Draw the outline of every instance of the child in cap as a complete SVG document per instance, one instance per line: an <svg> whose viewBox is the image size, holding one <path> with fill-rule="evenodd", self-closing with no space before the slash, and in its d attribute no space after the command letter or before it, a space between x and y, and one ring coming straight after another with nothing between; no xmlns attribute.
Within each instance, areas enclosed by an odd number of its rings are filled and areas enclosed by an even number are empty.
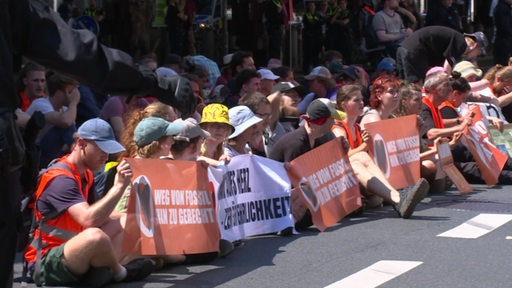
<svg viewBox="0 0 512 288"><path fill-rule="evenodd" d="M201 151L201 156L215 160L223 160L224 152L224 144L227 138L235 129L229 120L228 107L221 104L214 103L208 105L203 109L201 122L199 124L201 128L209 132L210 136L203 143ZM210 165L214 165L211 162Z"/></svg>
<svg viewBox="0 0 512 288"><path fill-rule="evenodd" d="M201 147L203 142L209 137L210 137L210 133L202 129L194 118L188 118L185 120L178 119L177 122L184 124L184 129L174 137L174 145L171 146L172 159L178 160L197 161L201 153Z"/></svg>
<svg viewBox="0 0 512 288"><path fill-rule="evenodd" d="M174 144L174 140L173 136L181 132L184 128L184 124L178 121L170 122L158 117L148 117L141 120L134 130L134 135L133 139L137 147L136 154L131 157L137 158L154 159L159 159L160 157L169 155L171 146ZM130 193L131 193L131 186L128 186L122 197L116 206L116 210L122 212L126 212Z"/></svg>
<svg viewBox="0 0 512 288"><path fill-rule="evenodd" d="M228 112L230 120L235 129L228 138L228 142L225 148L225 154L231 157L237 156L238 155L250 153L251 150L248 144L249 142L261 137L261 133L256 124L260 123L262 119L256 116L249 107L241 105L231 108Z"/></svg>

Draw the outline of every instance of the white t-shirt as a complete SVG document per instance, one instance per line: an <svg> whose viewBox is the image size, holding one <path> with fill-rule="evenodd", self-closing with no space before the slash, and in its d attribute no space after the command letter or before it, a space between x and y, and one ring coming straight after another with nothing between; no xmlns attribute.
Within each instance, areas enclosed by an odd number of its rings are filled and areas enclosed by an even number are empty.
<svg viewBox="0 0 512 288"><path fill-rule="evenodd" d="M40 111L44 114L55 111L48 97L44 97L46 98L38 98L34 100L26 111L26 113L32 116L32 114L36 111ZM38 137L36 141L39 141L45 133L55 126L47 121L46 121L45 125L38 135ZM66 111L68 107L62 107L61 111Z"/></svg>

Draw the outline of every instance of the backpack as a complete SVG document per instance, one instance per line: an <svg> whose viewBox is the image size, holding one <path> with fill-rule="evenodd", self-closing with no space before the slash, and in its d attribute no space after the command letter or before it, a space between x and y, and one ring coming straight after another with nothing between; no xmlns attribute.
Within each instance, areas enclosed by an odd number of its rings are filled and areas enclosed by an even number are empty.
<svg viewBox="0 0 512 288"><path fill-rule="evenodd" d="M20 178L23 189L23 193L21 196L21 214L18 220L17 252L23 251L27 244L29 231L32 224L32 212L30 207L38 182L41 151L39 146L36 143L36 139L39 132L45 125L45 119L43 114L39 111L35 111L28 122L23 133L23 141L25 145L25 162L22 168L21 176Z"/></svg>
<svg viewBox="0 0 512 288"><path fill-rule="evenodd" d="M109 167L104 171L101 172L94 175L94 180L96 191L100 199L101 198L110 190L110 189L113 185L117 171L117 169L118 163L115 164Z"/></svg>
<svg viewBox="0 0 512 288"><path fill-rule="evenodd" d="M35 192L25 196L22 202L22 210L23 224L21 233L19 233L17 246L18 252L26 251L26 250L31 243L35 243L38 249L34 272L36 285L41 287L39 277L41 264L40 253L40 249L43 245L41 236L36 239L34 237L35 230L47 219L51 219L57 216L57 213L44 217L39 220L37 220L34 212L36 203L35 198ZM63 168L73 173L72 168L62 162L58 162L59 159L54 159L49 163L48 167L39 171L36 188L38 187L42 176L49 170L57 168ZM22 278L28 281L28 264L24 259Z"/></svg>

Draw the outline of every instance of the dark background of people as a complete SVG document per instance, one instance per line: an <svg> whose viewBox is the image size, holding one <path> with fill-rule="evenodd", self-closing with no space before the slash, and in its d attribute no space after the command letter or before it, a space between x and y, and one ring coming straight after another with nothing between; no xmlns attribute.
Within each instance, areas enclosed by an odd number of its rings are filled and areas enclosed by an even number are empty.
<svg viewBox="0 0 512 288"><path fill-rule="evenodd" d="M354 60L354 43L351 28L351 11L349 10L347 0L338 0L338 6L327 15L326 50L336 50L342 53L343 57L343 62L346 64L352 64ZM345 3L342 9L339 7L341 3Z"/></svg>
<svg viewBox="0 0 512 288"><path fill-rule="evenodd" d="M496 36L494 46L494 60L495 64L508 65L508 60L511 55L512 57L512 1L508 0L499 0L496 8L494 16L496 28Z"/></svg>
<svg viewBox="0 0 512 288"><path fill-rule="evenodd" d="M413 15L416 20L415 24L410 19L399 10L397 11L400 15L404 24L405 27L410 28L413 30L416 30L422 27L423 23L422 22L423 20L420 14L419 8L416 5L416 1L414 0L404 0L406 1L401 0L399 4L399 6L408 11Z"/></svg>
<svg viewBox="0 0 512 288"><path fill-rule="evenodd" d="M264 10L265 24L266 29L267 33L268 47L268 58L281 59L281 52L282 48L283 34L285 26L288 22L288 13L286 5L283 0L270 0L266 1Z"/></svg>
<svg viewBox="0 0 512 288"><path fill-rule="evenodd" d="M165 17L165 20L169 37L170 52L178 55L183 56L185 52L184 44L186 43L187 31L187 24L188 26L187 18L183 11L180 11L180 7L178 7L177 0L168 0L167 13Z"/></svg>
<svg viewBox="0 0 512 288"><path fill-rule="evenodd" d="M425 26L431 26L436 25L448 27L456 30L460 32L463 32L461 18L458 12L452 4L449 4L454 0L429 0L428 4L428 8L425 21Z"/></svg>
<svg viewBox="0 0 512 288"><path fill-rule="evenodd" d="M262 8L258 0L235 0L232 2L233 14L232 23L235 30L230 32L231 36L236 37L234 50L239 50L252 51L256 63L258 67L263 66L266 62L265 53L261 37L264 33L265 28L262 22L262 17L263 13Z"/></svg>
<svg viewBox="0 0 512 288"><path fill-rule="evenodd" d="M61 18L66 22L67 22L71 19L73 6L73 0L63 0L61 4L60 3L57 9L57 10Z"/></svg>
<svg viewBox="0 0 512 288"><path fill-rule="evenodd" d="M319 55L322 49L322 25L324 24L324 20L322 16L316 11L316 6L315 1L306 2L307 9L303 17L302 43L303 51L303 55L302 69L303 73L307 73L309 71L314 67L318 66L319 62Z"/></svg>

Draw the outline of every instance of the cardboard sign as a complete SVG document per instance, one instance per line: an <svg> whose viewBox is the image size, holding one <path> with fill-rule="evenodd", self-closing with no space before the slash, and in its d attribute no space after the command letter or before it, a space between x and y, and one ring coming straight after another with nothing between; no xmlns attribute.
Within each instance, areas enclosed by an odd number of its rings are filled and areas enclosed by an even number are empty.
<svg viewBox="0 0 512 288"><path fill-rule="evenodd" d="M233 241L256 235L266 234L280 231L288 227L293 227L294 223L290 208L290 181L284 168L283 163L259 156L246 154L233 157L227 166L221 166L217 168L209 167L208 172L211 183L215 190L217 218L219 222L219 228L223 239Z"/></svg>
<svg viewBox="0 0 512 288"><path fill-rule="evenodd" d="M496 145L499 149L510 157L511 154L512 156L512 124L505 124L503 127L503 132L501 132L494 126L487 126L487 127L492 143Z"/></svg>
<svg viewBox="0 0 512 288"><path fill-rule="evenodd" d="M472 124L463 134L462 139L474 157L482 174L482 176L487 185L491 186L498 183L498 178L504 165L508 158L503 152L493 144L491 142L488 136L488 132L482 115L478 106L471 106L470 109L474 114Z"/></svg>
<svg viewBox="0 0 512 288"><path fill-rule="evenodd" d="M348 157L342 147L341 138L337 138L312 150L291 161L290 165L289 174L291 180L294 187L298 188L299 196L309 209L312 215L313 222L320 231L324 231L328 227L333 225L350 213L362 206L359 188L359 183L351 168Z"/></svg>
<svg viewBox="0 0 512 288"><path fill-rule="evenodd" d="M365 128L370 134L372 141L370 141L368 152L393 187L399 189L413 185L420 179L420 159L419 155L420 149L420 140L417 125L417 115L410 115L408 116L383 120L365 124Z"/></svg>
<svg viewBox="0 0 512 288"><path fill-rule="evenodd" d="M218 251L219 247L220 234L214 208L213 192L209 184L206 168L197 162L188 161L145 159L126 159L130 164L134 174L128 207L123 249L127 252L140 255L167 255L190 254Z"/></svg>
<svg viewBox="0 0 512 288"><path fill-rule="evenodd" d="M435 144L437 151L441 167L455 185L459 191L461 195L467 194L473 190L472 186L469 184L457 168L453 165L453 159L450 147L448 142L435 141Z"/></svg>

